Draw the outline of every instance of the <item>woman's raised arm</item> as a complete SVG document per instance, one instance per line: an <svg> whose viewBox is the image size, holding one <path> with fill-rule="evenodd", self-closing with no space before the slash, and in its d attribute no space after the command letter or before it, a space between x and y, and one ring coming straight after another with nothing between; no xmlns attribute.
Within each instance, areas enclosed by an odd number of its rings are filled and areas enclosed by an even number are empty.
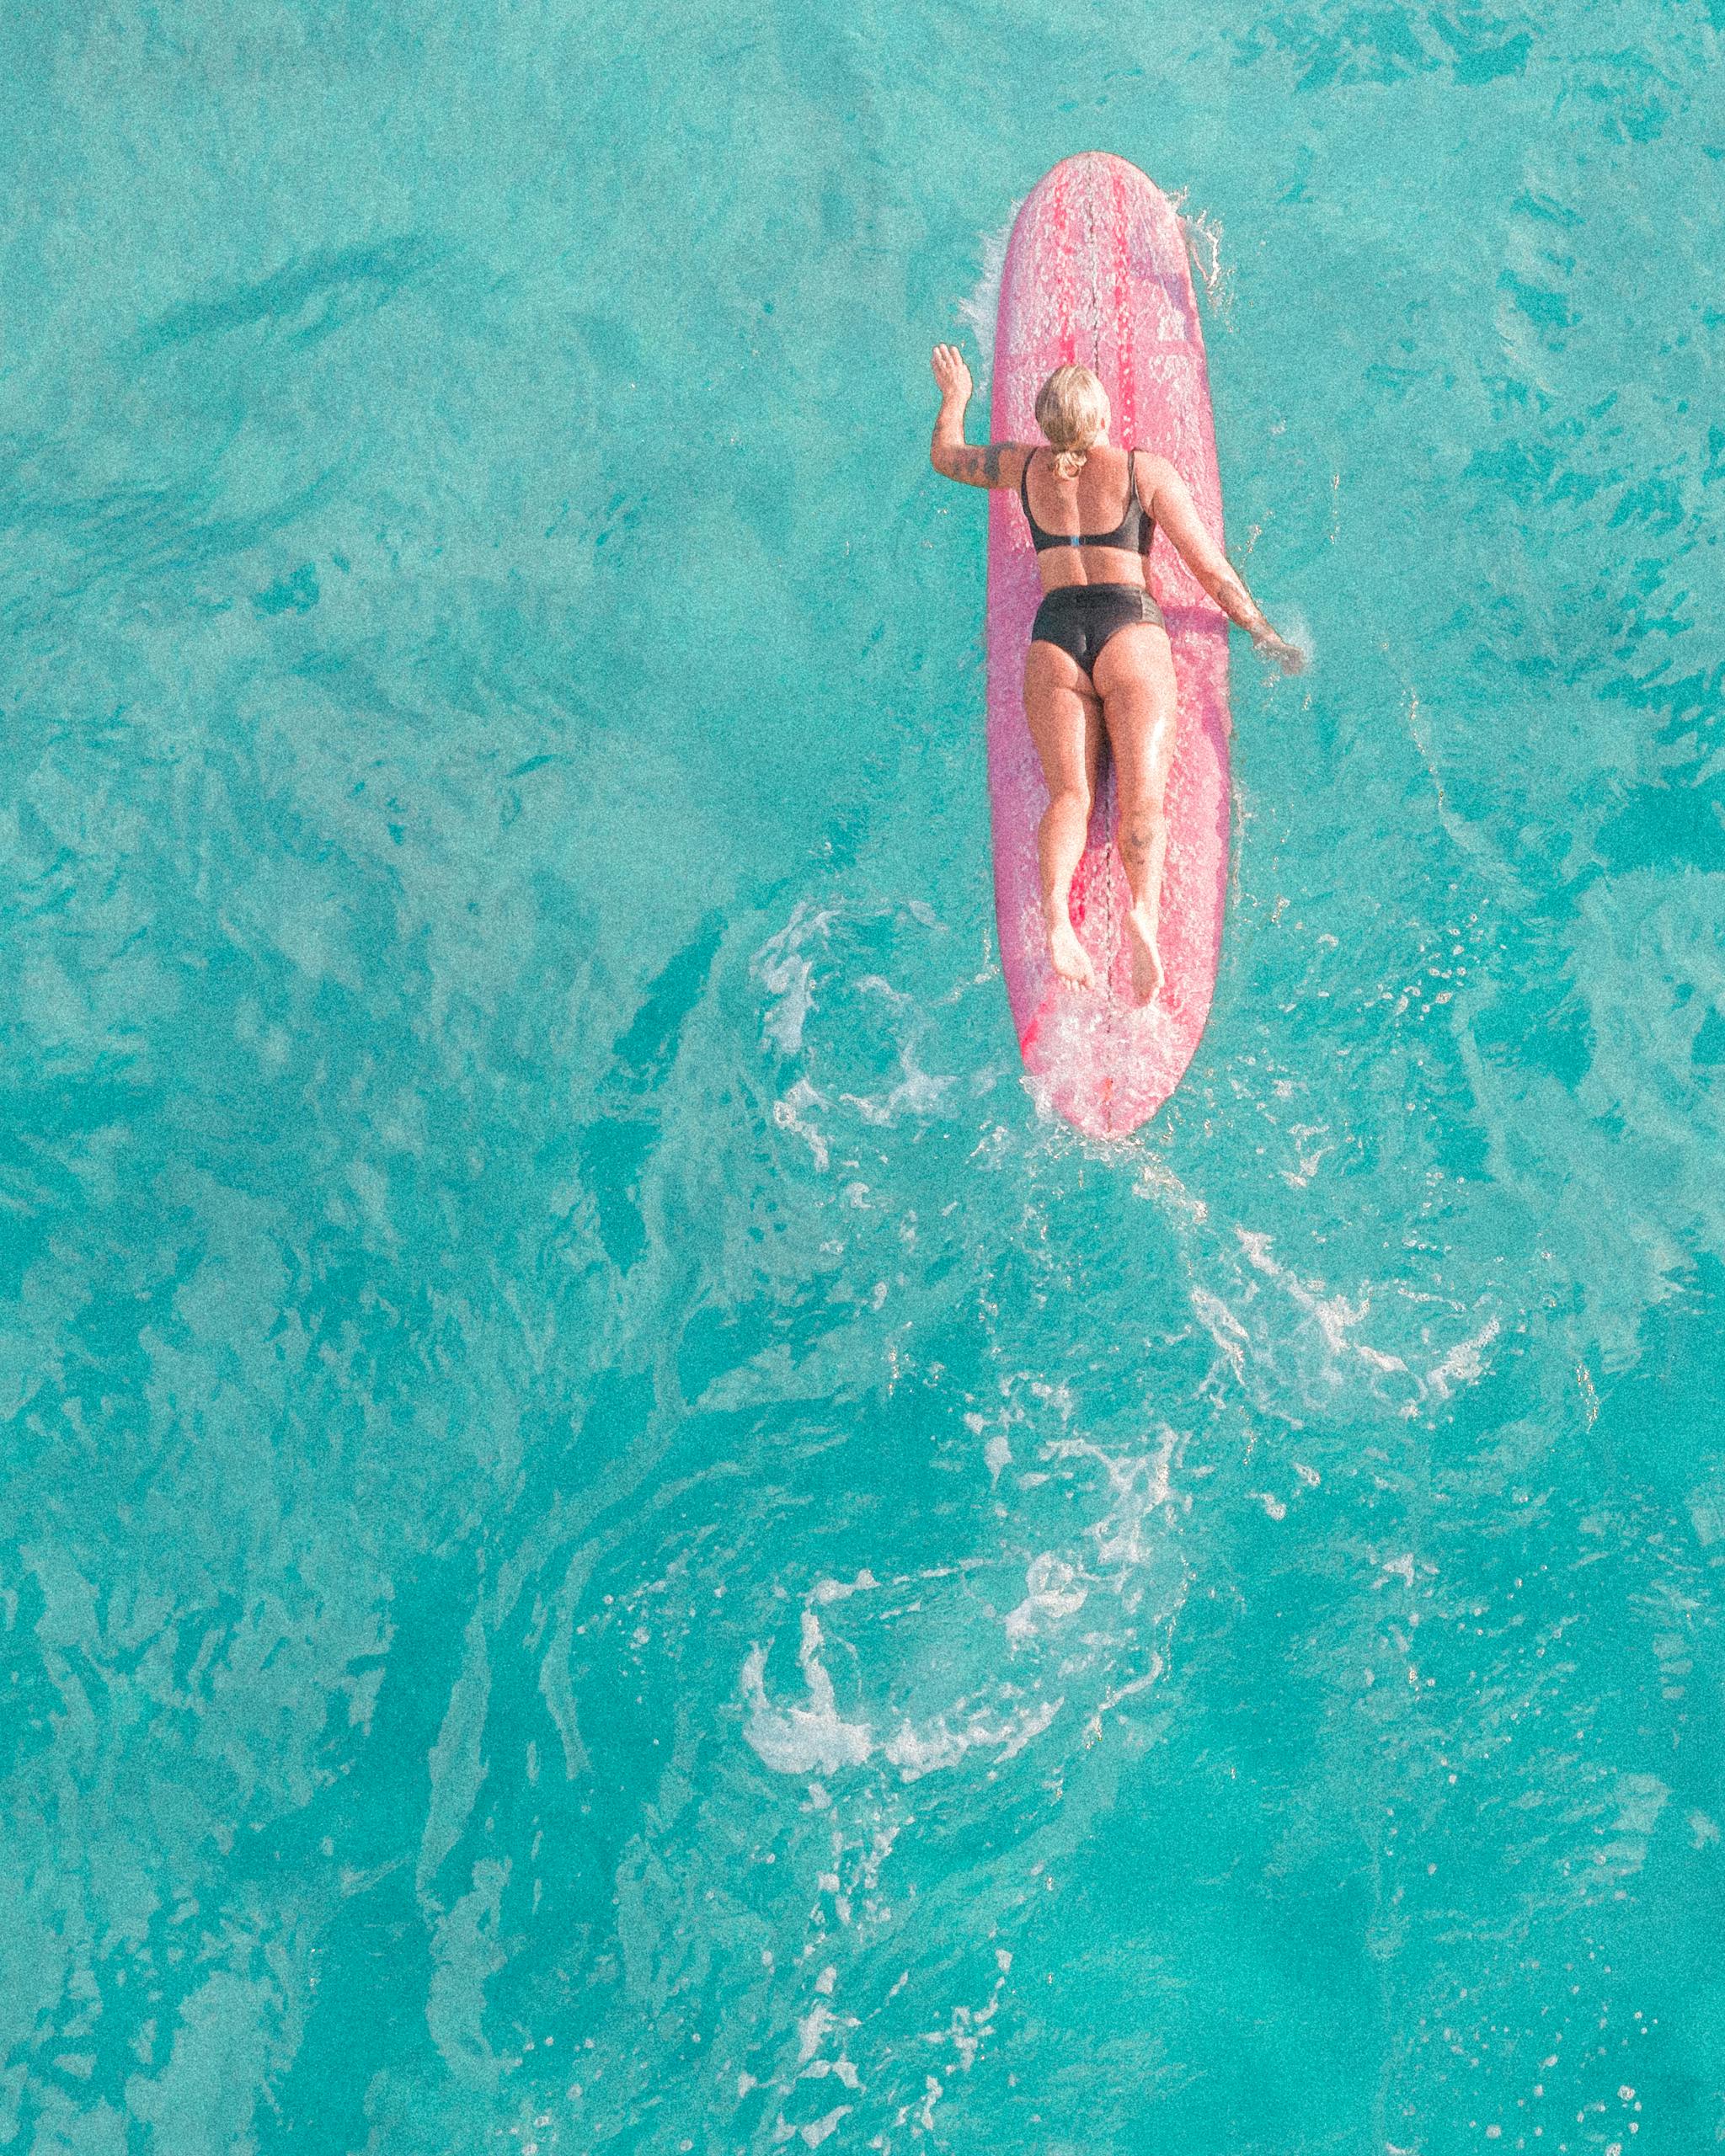
<svg viewBox="0 0 1725 2156"><path fill-rule="evenodd" d="M1307 662L1306 653L1281 637L1268 622L1203 522L1184 482L1167 458L1140 455L1138 464L1140 499L1203 588L1235 623L1248 632L1256 647L1290 674L1301 671Z"/></svg>
<svg viewBox="0 0 1725 2156"><path fill-rule="evenodd" d="M964 414L973 388L971 375L961 353L954 346L939 345L933 350L932 369L943 396L931 445L931 461L936 471L957 482L982 488L1015 486L1021 477L1027 452L1021 444L999 444L980 446L968 445L964 439Z"/></svg>

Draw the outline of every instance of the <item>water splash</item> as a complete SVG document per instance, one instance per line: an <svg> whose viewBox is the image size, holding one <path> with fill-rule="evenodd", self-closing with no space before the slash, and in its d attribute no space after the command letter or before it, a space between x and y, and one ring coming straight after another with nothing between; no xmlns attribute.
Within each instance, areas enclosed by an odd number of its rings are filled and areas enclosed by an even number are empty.
<svg viewBox="0 0 1725 2156"><path fill-rule="evenodd" d="M1279 632L1305 654L1308 673L1316 664L1318 657L1316 638L1308 617L1303 610L1296 606L1276 604L1274 618Z"/></svg>
<svg viewBox="0 0 1725 2156"><path fill-rule="evenodd" d="M1231 329L1234 290L1232 266L1223 259L1223 228L1208 211L1200 210L1188 215L1186 209L1187 194L1183 190L1171 196L1194 276L1204 292L1213 318L1226 329Z"/></svg>
<svg viewBox="0 0 1725 2156"><path fill-rule="evenodd" d="M980 237L981 270L969 296L955 302L955 312L975 337L980 357L975 373L979 392L985 392L989 386L1003 270L1012 232L1023 201L1014 202L1011 213L999 227Z"/></svg>

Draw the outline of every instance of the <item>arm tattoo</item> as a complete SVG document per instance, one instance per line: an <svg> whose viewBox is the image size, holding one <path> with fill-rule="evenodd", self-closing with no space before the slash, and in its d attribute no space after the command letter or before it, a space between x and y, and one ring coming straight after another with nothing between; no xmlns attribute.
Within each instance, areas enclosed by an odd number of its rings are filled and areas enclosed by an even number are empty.
<svg viewBox="0 0 1725 2156"><path fill-rule="evenodd" d="M1215 597L1225 612L1239 626L1248 628L1254 620L1262 621L1261 613L1240 579L1231 569L1225 568L1219 576Z"/></svg>
<svg viewBox="0 0 1725 2156"><path fill-rule="evenodd" d="M990 488L1000 485L1001 450L996 445L985 447L965 446L956 452L953 462L953 477L966 483Z"/></svg>

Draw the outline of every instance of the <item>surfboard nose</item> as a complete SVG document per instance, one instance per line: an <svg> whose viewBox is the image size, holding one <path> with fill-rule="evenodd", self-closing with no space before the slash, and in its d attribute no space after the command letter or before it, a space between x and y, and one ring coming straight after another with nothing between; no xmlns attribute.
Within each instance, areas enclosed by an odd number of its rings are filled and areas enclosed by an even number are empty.
<svg viewBox="0 0 1725 2156"><path fill-rule="evenodd" d="M1075 200L1104 197L1118 200L1148 189L1156 200L1172 211L1163 191L1144 171L1115 152L1085 150L1060 161L1039 179L1020 213L1021 219L1033 204L1047 205L1051 197L1068 196Z"/></svg>
<svg viewBox="0 0 1725 2156"><path fill-rule="evenodd" d="M1060 161L1037 184L1019 210L1008 250L1007 276L1013 277L1028 266L1033 278L1046 284L1053 273L1048 257L1101 253L1117 259L1130 286L1159 290L1162 302L1156 323L1146 324L1145 334L1154 341L1202 348L1203 339L1188 266L1186 239L1175 204L1156 183L1130 162L1114 152L1087 150Z"/></svg>
<svg viewBox="0 0 1725 2156"><path fill-rule="evenodd" d="M1099 150L1092 150L1075 153L1058 162L1044 176L1044 184L1061 175L1100 174L1119 173L1153 185L1141 169L1115 153Z"/></svg>

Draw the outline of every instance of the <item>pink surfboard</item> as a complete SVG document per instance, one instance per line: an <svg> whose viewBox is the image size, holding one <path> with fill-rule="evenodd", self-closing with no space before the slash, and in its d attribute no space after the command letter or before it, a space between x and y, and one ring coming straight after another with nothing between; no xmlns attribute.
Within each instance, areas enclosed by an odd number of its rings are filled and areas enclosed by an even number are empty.
<svg viewBox="0 0 1725 2156"><path fill-rule="evenodd" d="M1041 918L1035 834L1049 797L1023 716L1023 682L1031 622L1041 594L1034 554L1016 492L990 495L987 737L997 920L1002 964L1025 1068L1046 1102L1087 1135L1120 1138L1146 1122L1172 1093L1192 1059L1209 1013L1217 972L1229 857L1230 814L1227 620L1159 534L1147 569L1170 632L1178 690L1178 738L1165 803L1170 836L1160 906L1166 984L1154 1005L1134 1006L1123 924L1130 898L1113 842L1115 785L1107 757L1071 904L1075 926L1096 967L1098 989L1082 992L1060 982L1049 966ZM1163 454L1177 467L1219 546L1224 530L1204 348L1183 234L1172 205L1140 171L1113 154L1086 153L1062 161L1037 185L1017 217L1004 264L993 365L991 439L1039 443L1033 408L1038 388L1056 365L1078 360L1098 374L1113 404L1112 441Z"/></svg>

